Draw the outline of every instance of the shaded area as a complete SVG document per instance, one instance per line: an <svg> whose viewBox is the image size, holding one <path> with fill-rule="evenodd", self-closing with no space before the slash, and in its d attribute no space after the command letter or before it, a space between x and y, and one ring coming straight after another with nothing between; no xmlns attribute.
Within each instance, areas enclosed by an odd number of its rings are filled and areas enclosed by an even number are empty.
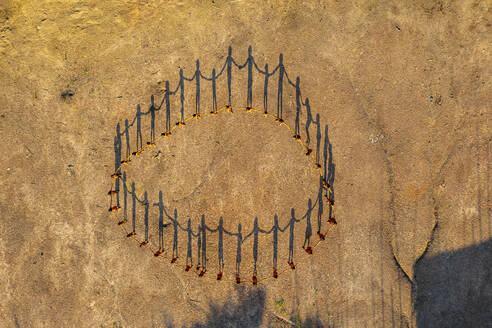
<svg viewBox="0 0 492 328"><path fill-rule="evenodd" d="M303 321L298 314L292 316L288 319L284 319L270 312L265 312L265 304L266 294L264 288L243 288L239 287L236 289L237 297L237 302L230 301L220 304L213 302L210 303L205 322L193 324L191 327L195 328L210 327L248 327L252 328L259 327L304 327L315 328L328 327L323 324L317 314L310 315ZM166 327L173 327L169 323Z"/></svg>
<svg viewBox="0 0 492 328"><path fill-rule="evenodd" d="M304 322L304 323L301 324L301 327L306 328L319 328L328 327L330 326L325 326L317 315L315 316L308 316Z"/></svg>
<svg viewBox="0 0 492 328"><path fill-rule="evenodd" d="M456 251L444 253L418 261L415 266L415 275L416 287L413 292L415 309L417 317L417 326L421 328L426 327L492 327L492 238L488 241Z"/></svg>
<svg viewBox="0 0 492 328"><path fill-rule="evenodd" d="M210 305L206 321L203 323L197 323L191 326L195 328L206 327L259 327L262 325L262 321L265 304L265 292L263 289L259 288L250 289L246 292L244 288L238 288L238 302L227 302L221 305L213 302Z"/></svg>

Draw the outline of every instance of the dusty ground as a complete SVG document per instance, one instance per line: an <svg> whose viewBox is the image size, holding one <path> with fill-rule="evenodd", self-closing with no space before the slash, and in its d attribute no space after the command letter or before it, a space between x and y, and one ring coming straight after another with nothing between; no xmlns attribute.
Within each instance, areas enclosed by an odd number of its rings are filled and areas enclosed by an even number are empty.
<svg viewBox="0 0 492 328"><path fill-rule="evenodd" d="M86 1L0 1L0 129L4 158L0 163L0 293L0 327L180 327L223 326L244 327L301 325L318 327L491 327L492 317L492 222L490 216L490 144L491 138L490 1L366 1L290 2L271 1ZM260 287L226 285L184 276L182 270L157 260L124 238L108 212L108 190L114 165L113 139L117 123L133 117L137 104L148 109L152 95L161 100L164 80L175 86L180 66L190 76L198 58L205 72L222 65L230 45L239 61L245 60L249 44L258 63L276 63L281 52L290 76L300 76L303 93L309 97L312 108L328 126L336 172L335 180L338 226L317 253L298 269ZM280 193L275 181L242 164L244 160L264 163L245 138L238 138L237 156L221 147L188 152L189 164L231 161L237 166L219 174L222 209L265 216L271 207L247 197L275 193L281 196L274 205L288 213L291 206L300 206L298 192ZM205 124L196 131L216 131L213 138L230 138L250 133L248 124L229 129ZM250 182L241 202L230 193L235 185L226 174L239 171L242 181ZM289 172L283 156L278 150L264 169L273 172ZM199 175L167 188L182 196L190 192ZM302 205L309 196L310 184L303 184ZM177 172L161 178L180 180ZM205 210L205 205L192 208L197 213ZM289 149L285 140L278 149Z"/></svg>

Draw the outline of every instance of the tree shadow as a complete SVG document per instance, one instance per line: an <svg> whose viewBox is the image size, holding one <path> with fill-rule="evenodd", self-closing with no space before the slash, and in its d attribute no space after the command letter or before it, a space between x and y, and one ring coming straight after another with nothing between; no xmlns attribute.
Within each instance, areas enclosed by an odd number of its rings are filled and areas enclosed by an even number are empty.
<svg viewBox="0 0 492 328"><path fill-rule="evenodd" d="M262 326L262 321L265 304L265 291L261 288L249 288L237 287L238 301L236 302L227 302L223 304L220 304L213 302L209 305L209 309L205 323L195 323L192 327L194 328L211 327L258 327Z"/></svg>
<svg viewBox="0 0 492 328"><path fill-rule="evenodd" d="M319 328L328 327L326 326L325 326L317 315L313 316L308 316L306 319L300 326L304 328Z"/></svg>
<svg viewBox="0 0 492 328"><path fill-rule="evenodd" d="M415 264L415 275L416 287L413 291L414 306L417 316L417 327L492 327L492 238L485 242L452 252L447 252L428 258L423 258Z"/></svg>

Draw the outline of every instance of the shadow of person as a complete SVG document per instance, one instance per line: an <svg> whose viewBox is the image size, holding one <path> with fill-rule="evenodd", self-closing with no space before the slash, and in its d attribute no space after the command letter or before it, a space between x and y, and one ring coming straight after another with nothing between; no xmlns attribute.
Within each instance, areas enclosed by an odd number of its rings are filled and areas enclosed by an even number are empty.
<svg viewBox="0 0 492 328"><path fill-rule="evenodd" d="M432 257L426 257L416 263L414 268L416 286L413 291L414 307L417 317L417 324L418 328L431 327L492 327L492 238L485 242L455 251L442 253Z"/></svg>

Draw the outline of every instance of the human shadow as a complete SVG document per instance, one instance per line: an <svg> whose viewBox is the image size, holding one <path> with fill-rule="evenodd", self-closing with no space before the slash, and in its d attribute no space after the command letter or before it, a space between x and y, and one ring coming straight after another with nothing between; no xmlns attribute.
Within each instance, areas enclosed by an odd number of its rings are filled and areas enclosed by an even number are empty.
<svg viewBox="0 0 492 328"><path fill-rule="evenodd" d="M450 252L446 252L432 257L424 257L414 265L416 286L413 291L414 305L418 327L492 327L492 238L482 243L465 248Z"/></svg>

